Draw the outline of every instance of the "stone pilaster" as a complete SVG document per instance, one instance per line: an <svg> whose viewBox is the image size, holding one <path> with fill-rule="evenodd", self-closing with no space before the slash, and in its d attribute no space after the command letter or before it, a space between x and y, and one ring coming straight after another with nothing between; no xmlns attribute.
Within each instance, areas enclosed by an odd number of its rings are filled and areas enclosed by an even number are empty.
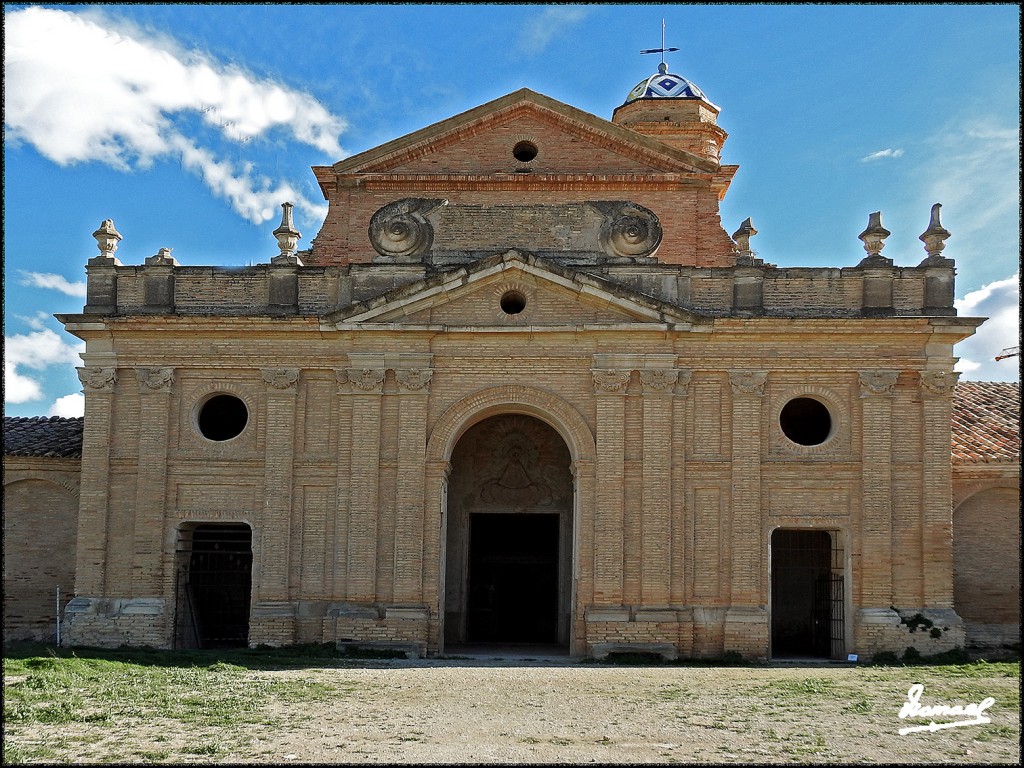
<svg viewBox="0 0 1024 768"><path fill-rule="evenodd" d="M134 544L133 596L155 596L163 593L162 576L162 544L166 510L167 456L170 403L174 374L173 368L138 368L136 374L140 391L140 432L139 439Z"/></svg>
<svg viewBox="0 0 1024 768"><path fill-rule="evenodd" d="M423 603L423 548L425 515L424 504L424 464L425 460L427 404L432 370L426 367L394 370L400 396L397 489L397 521L395 545L394 600L397 604Z"/></svg>
<svg viewBox="0 0 1024 768"><path fill-rule="evenodd" d="M642 602L643 606L665 606L669 603L671 584L672 535L671 516L671 450L673 390L680 372L673 368L640 370L639 375L643 390L643 444L641 530L642 571L641 576Z"/></svg>
<svg viewBox="0 0 1024 768"><path fill-rule="evenodd" d="M762 580L761 449L762 397L767 375L764 371L729 371L732 394L732 453L731 578L731 601L733 606L757 606L766 603L761 587Z"/></svg>
<svg viewBox="0 0 1024 768"><path fill-rule="evenodd" d="M892 568L893 564L892 541L892 392L899 374L896 370L860 371L862 418L862 515L860 552L862 561L860 584L860 605L864 608L886 608L892 604Z"/></svg>
<svg viewBox="0 0 1024 768"><path fill-rule="evenodd" d="M630 376L630 370L594 369L592 373L594 382L597 419L596 430L596 474L602 481L596 489L593 532L594 546L594 603L600 605L621 605L623 600L623 563L624 467L625 455L624 426L625 408L624 397Z"/></svg>
<svg viewBox="0 0 1024 768"><path fill-rule="evenodd" d="M113 397L118 375L114 367L98 366L77 368L85 397L85 411L80 488L80 508L78 526L75 594L79 596L100 596L106 594L106 571L108 560L108 533L110 461Z"/></svg>
<svg viewBox="0 0 1024 768"><path fill-rule="evenodd" d="M352 386L352 433L359 441L352 445L350 475L350 511L349 515L347 597L350 601L373 602L376 596L377 526L379 495L380 438L382 395L386 369L382 367L361 367L347 369L348 379Z"/></svg>
<svg viewBox="0 0 1024 768"><path fill-rule="evenodd" d="M924 452L922 465L923 477L923 548L927 555L924 561L924 603L927 608L953 608L952 507L952 471L948 448L951 438L951 400L959 373L948 371L923 371L920 378L923 415L923 436Z"/></svg>

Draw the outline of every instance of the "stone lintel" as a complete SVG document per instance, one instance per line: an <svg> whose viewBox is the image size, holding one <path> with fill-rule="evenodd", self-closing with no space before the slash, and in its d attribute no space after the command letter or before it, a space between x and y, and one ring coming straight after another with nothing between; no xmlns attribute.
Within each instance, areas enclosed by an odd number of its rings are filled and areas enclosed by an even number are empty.
<svg viewBox="0 0 1024 768"><path fill-rule="evenodd" d="M425 607L412 607L386 606L384 609L384 618L389 619L414 620L425 620L429 618L429 610Z"/></svg>
<svg viewBox="0 0 1024 768"><path fill-rule="evenodd" d="M861 608L858 612L858 621L863 624L899 626L901 622L899 613L889 608Z"/></svg>

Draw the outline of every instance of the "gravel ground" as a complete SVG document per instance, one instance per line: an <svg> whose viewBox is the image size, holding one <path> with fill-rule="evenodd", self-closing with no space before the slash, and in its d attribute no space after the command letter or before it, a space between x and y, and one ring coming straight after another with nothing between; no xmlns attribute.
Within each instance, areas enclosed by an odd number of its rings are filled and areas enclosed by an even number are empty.
<svg viewBox="0 0 1024 768"><path fill-rule="evenodd" d="M73 728L41 725L21 736L58 749L58 762L85 763L116 762L131 754L129 762L282 764L679 763L956 763L967 764L1020 763L1020 674L1007 674L1005 665L990 674L972 667L968 675L945 668L791 664L748 667L676 666L618 666L553 658L473 658L351 662L325 667L247 671L247 676L325 684L331 693L306 703L271 703L270 720L287 724L279 729L262 726L197 727L177 721L145 721L94 730L80 723ZM911 684L925 684L924 704L968 704L992 695L997 701L987 712L993 722L901 736L898 729L912 723L897 717Z"/></svg>
<svg viewBox="0 0 1024 768"><path fill-rule="evenodd" d="M1019 679L971 679L965 689L960 679L929 679L927 670L807 666L742 668L615 666L520 660L400 662L358 669L268 673L286 675L304 674L321 681L344 681L349 692L288 733L264 734L245 751L224 759L322 763L667 763L899 762L1016 763L1020 762ZM1005 703L990 710L992 724L899 736L898 730L909 723L897 717L910 685L919 680L926 682L925 701L933 704L981 701L965 693L981 690Z"/></svg>

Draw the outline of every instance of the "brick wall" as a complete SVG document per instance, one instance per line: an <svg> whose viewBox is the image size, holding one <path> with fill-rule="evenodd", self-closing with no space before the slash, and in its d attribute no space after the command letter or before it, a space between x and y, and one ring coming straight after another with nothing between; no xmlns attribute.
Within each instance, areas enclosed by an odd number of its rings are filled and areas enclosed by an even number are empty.
<svg viewBox="0 0 1024 768"><path fill-rule="evenodd" d="M57 605L57 588L60 588L62 611L75 592L74 554L78 532L78 485L79 463L77 459L40 458L4 456L4 522L3 533L4 563L3 583L4 603L3 635L5 640L34 640L53 642L56 637Z"/></svg>

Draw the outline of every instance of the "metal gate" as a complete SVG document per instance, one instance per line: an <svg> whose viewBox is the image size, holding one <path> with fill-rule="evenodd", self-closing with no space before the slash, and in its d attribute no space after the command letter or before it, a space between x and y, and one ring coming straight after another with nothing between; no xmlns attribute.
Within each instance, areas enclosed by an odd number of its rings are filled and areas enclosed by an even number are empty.
<svg viewBox="0 0 1024 768"><path fill-rule="evenodd" d="M245 647L248 643L252 569L252 532L247 524L203 524L180 532L177 548L177 609L175 613L175 647L190 648Z"/></svg>
<svg viewBox="0 0 1024 768"><path fill-rule="evenodd" d="M814 600L813 643L816 655L831 658L842 658L845 654L844 585L843 574L831 573L818 574L815 583Z"/></svg>

